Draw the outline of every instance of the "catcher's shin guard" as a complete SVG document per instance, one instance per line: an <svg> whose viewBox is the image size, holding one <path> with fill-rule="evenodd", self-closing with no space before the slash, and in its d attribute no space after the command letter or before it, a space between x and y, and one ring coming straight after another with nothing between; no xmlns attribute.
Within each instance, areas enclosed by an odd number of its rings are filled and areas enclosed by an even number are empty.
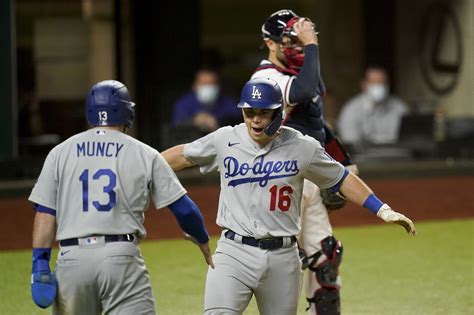
<svg viewBox="0 0 474 315"><path fill-rule="evenodd" d="M306 300L310 303L314 303L315 305L317 315L340 315L340 300L339 289L333 289L319 288L315 293L314 297Z"/></svg>
<svg viewBox="0 0 474 315"><path fill-rule="evenodd" d="M307 266L314 275L310 275L312 279L314 276L320 287L315 290L313 297L307 299L309 305L307 311L311 308L316 310L316 314L321 315L340 315L340 297L339 293L340 285L338 279L338 268L341 262L343 249L341 242L336 240L333 236L329 236L321 241L321 250L306 259ZM324 255L324 259L319 259ZM314 302L314 308L311 307Z"/></svg>

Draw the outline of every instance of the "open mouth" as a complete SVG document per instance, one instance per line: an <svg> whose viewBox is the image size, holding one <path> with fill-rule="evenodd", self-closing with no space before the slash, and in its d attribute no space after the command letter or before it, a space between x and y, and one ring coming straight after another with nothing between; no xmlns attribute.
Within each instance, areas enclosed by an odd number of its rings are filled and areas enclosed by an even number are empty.
<svg viewBox="0 0 474 315"><path fill-rule="evenodd" d="M263 128L258 128L252 127L253 132L256 134L261 134L263 132Z"/></svg>

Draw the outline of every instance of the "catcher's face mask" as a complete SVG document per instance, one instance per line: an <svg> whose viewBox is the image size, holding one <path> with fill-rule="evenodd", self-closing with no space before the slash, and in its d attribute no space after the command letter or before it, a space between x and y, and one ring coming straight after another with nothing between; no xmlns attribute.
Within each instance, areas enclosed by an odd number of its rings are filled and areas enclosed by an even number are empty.
<svg viewBox="0 0 474 315"><path fill-rule="evenodd" d="M296 70L300 70L303 65L304 61L304 45L296 38L291 38L285 37L282 44L280 45L280 49L284 56L288 67Z"/></svg>
<svg viewBox="0 0 474 315"><path fill-rule="evenodd" d="M294 24L301 18L297 16L288 21L287 25L283 33L282 41L280 45L280 49L286 60L286 63L288 67L296 70L300 70L303 65L304 61L304 46L302 42L298 38L296 33L293 28ZM307 17L306 20L310 21Z"/></svg>

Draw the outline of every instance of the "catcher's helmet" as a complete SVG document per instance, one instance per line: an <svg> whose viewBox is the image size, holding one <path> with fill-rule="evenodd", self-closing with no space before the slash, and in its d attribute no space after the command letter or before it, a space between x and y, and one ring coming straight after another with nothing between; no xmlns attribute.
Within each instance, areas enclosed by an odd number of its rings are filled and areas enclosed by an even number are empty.
<svg viewBox="0 0 474 315"><path fill-rule="evenodd" d="M285 36L298 36L292 29L292 25L300 18L293 11L285 9L272 13L262 26L261 30L263 39L271 39L277 42L281 42L284 35Z"/></svg>
<svg viewBox="0 0 474 315"><path fill-rule="evenodd" d="M264 131L268 136L274 135L281 126L283 114L283 103L281 90L277 82L269 78L255 78L248 81L244 86L241 93L241 97L237 107L242 108L265 109L275 109L276 111L274 118L265 128Z"/></svg>
<svg viewBox="0 0 474 315"><path fill-rule="evenodd" d="M128 90L124 84L118 81L109 80L99 82L92 87L86 101L86 115L88 123L94 126L119 125L131 126L134 118L134 108L135 104L131 102Z"/></svg>

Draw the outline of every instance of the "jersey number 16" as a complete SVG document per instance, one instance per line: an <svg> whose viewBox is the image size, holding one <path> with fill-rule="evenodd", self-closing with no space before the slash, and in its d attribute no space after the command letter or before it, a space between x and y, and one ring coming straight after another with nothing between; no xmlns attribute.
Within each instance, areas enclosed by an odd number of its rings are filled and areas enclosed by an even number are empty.
<svg viewBox="0 0 474 315"><path fill-rule="evenodd" d="M283 212L285 212L289 210L291 206L291 199L290 194L294 193L292 187L288 186L284 186L279 189L277 185L273 185L269 190L271 194L270 205L270 211L275 211L277 204L279 209Z"/></svg>

